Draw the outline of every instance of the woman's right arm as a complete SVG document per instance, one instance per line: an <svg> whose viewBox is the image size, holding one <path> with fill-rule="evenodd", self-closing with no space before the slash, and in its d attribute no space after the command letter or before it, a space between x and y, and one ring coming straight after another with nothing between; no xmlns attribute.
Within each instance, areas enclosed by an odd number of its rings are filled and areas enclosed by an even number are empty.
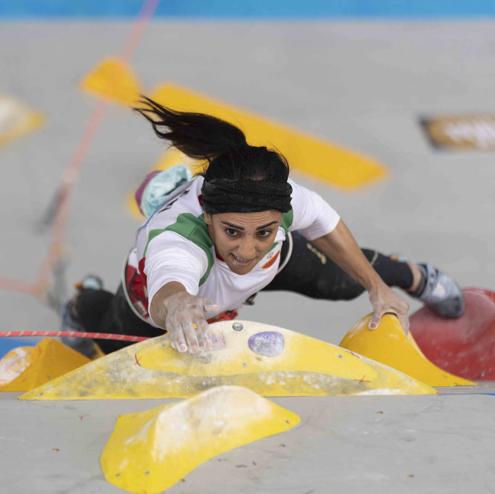
<svg viewBox="0 0 495 494"><path fill-rule="evenodd" d="M181 352L187 351L194 353L208 348L209 338L207 331L206 313L209 306L202 298L197 295L200 280L208 266L208 260L203 250L188 240L175 233L166 231L154 237L149 243L146 252L144 271L147 277L147 287L149 299L148 308L153 324L166 330L169 334L174 348Z"/></svg>
<svg viewBox="0 0 495 494"><path fill-rule="evenodd" d="M204 350L208 350L216 343L208 333L207 313L213 311L217 308L201 297L189 294L184 286L178 282L169 282L159 289L152 298L150 306L150 315L154 323L161 328L166 329L170 336L173 347L180 352L188 351L193 354Z"/></svg>

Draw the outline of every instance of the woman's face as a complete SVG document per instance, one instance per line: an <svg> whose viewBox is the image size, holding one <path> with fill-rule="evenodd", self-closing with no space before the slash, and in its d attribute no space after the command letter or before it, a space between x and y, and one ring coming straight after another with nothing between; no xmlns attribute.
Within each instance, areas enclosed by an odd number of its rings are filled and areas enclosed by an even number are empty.
<svg viewBox="0 0 495 494"><path fill-rule="evenodd" d="M277 231L282 219L281 211L269 210L267 211L243 213L220 213L212 215L205 213L205 220L208 226L209 233L214 243L217 253L226 263L233 272L240 275L249 273L254 267L272 247Z"/></svg>

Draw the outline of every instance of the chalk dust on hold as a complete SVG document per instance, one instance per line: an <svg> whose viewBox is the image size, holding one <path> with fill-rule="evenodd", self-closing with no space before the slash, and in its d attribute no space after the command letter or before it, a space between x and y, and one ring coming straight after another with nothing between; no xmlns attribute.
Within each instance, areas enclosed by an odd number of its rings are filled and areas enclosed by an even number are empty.
<svg viewBox="0 0 495 494"><path fill-rule="evenodd" d="M11 382L23 373L32 363L32 354L34 350L34 347L18 347L7 353L0 361L0 386L4 386Z"/></svg>
<svg viewBox="0 0 495 494"><path fill-rule="evenodd" d="M248 343L249 348L256 354L268 357L273 357L281 355L284 351L285 343L284 335L279 332L273 331L265 331L256 333L249 338Z"/></svg>
<svg viewBox="0 0 495 494"><path fill-rule="evenodd" d="M0 141L16 135L26 131L34 124L35 114L27 106L15 100L15 99L4 96L0 96Z"/></svg>
<svg viewBox="0 0 495 494"><path fill-rule="evenodd" d="M223 386L210 389L164 410L157 419L155 432L156 432L152 453L153 458L157 461L163 460L166 455L181 449L186 445L198 448L209 442L245 429L246 424L262 420L271 412L270 402L264 398L247 389L234 386Z"/></svg>
<svg viewBox="0 0 495 494"><path fill-rule="evenodd" d="M26 117L26 110L14 100L4 97L0 97L0 133L5 134L14 130L23 125L24 125Z"/></svg>
<svg viewBox="0 0 495 494"><path fill-rule="evenodd" d="M216 362L234 360L240 356L245 351L249 349L254 353L262 357L277 357L283 354L285 349L285 339L283 333L276 331L263 331L252 334L246 341L246 335L229 334L224 340L223 344L209 352L205 352L195 357L204 363Z"/></svg>
<svg viewBox="0 0 495 494"><path fill-rule="evenodd" d="M283 354L285 343L284 337L281 333L275 332L259 332L251 335L247 341L244 335L230 335L226 338L223 333L216 332L217 338L216 344L208 350L204 350L197 354L182 353L177 353L176 358L173 362L178 368L188 368L193 361L198 361L204 364L209 364L213 362L223 362L236 359L246 350L250 349L253 352L261 356L274 357ZM167 342L165 345L171 344Z"/></svg>

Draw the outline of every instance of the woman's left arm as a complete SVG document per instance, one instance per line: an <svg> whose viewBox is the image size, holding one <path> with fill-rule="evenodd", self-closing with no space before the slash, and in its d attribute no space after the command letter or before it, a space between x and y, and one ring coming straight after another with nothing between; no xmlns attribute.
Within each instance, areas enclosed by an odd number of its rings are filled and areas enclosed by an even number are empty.
<svg viewBox="0 0 495 494"><path fill-rule="evenodd" d="M362 252L352 234L341 219L334 230L330 233L311 241L313 245L331 259L368 291L371 304L373 308L373 316L369 324L369 329L375 329L378 325L382 316L387 313L393 313L397 315L406 334L409 327L408 313L409 307L407 302L384 283Z"/></svg>

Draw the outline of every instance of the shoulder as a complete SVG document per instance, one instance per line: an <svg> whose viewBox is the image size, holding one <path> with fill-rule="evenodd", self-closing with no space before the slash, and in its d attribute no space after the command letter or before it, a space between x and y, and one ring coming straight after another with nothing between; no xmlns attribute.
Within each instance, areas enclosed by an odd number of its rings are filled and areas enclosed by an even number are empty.
<svg viewBox="0 0 495 494"><path fill-rule="evenodd" d="M203 209L200 202L201 189L204 180L202 176L197 176L192 179L188 186L183 189L178 195L160 209L154 215L158 217L165 215L172 218L184 212L190 213L196 216L203 214Z"/></svg>
<svg viewBox="0 0 495 494"><path fill-rule="evenodd" d="M288 183L291 185L292 189L292 200L300 201L312 196L315 192L313 190L301 185L292 179L288 179Z"/></svg>
<svg viewBox="0 0 495 494"><path fill-rule="evenodd" d="M327 233L331 231L338 222L340 218L337 212L331 207L329 203L316 192L299 184L291 179L288 180L289 184L293 187L291 202L292 209L291 216L285 213L283 220L287 216L286 222L290 220L289 229L305 231L305 236L315 238L316 233L320 234L322 232Z"/></svg>
<svg viewBox="0 0 495 494"><path fill-rule="evenodd" d="M197 177L191 181L190 187L187 187L181 194L159 210L142 226L138 232L138 239L142 238L143 251L146 251L151 241L163 236L167 232L172 232L184 240L195 244L205 251L210 251L212 247L212 242L209 236L207 226L204 220L204 214L199 199L203 177Z"/></svg>
<svg viewBox="0 0 495 494"><path fill-rule="evenodd" d="M198 216L188 212L183 212L175 217L174 221L169 222L167 225L149 229L146 243L145 254L152 242L156 243L156 240L164 241L168 234L172 234L183 243L188 244L193 244L204 252L208 258L212 257L212 251L213 243L209 235L207 226L205 222L202 214Z"/></svg>
<svg viewBox="0 0 495 494"><path fill-rule="evenodd" d="M209 235L208 228L204 220L204 214L197 216L191 213L185 212L178 215L175 222L166 227L163 231L167 231L174 232L185 239L190 241L202 248L210 250L213 245L213 243ZM151 237L152 232L150 232Z"/></svg>
<svg viewBox="0 0 495 494"><path fill-rule="evenodd" d="M203 177L196 177L175 197L160 208L141 226L140 231L146 231L149 237L150 232L156 230L164 230L168 227L175 224L181 215L187 214L195 217L199 217L204 213L199 198L203 181Z"/></svg>

